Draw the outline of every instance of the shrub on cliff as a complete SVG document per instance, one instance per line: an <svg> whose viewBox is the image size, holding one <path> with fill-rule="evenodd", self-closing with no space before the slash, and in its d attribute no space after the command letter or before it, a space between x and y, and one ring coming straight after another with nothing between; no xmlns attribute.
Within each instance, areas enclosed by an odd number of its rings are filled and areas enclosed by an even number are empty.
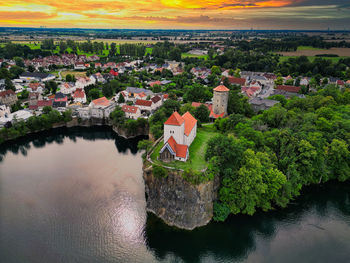
<svg viewBox="0 0 350 263"><path fill-rule="evenodd" d="M163 167L156 165L154 165L152 166L153 170L153 175L158 178L165 178L169 175L168 174L167 170Z"/></svg>
<svg viewBox="0 0 350 263"><path fill-rule="evenodd" d="M192 168L186 168L182 174L183 179L188 182L192 184L197 185L208 181L212 179L208 174L193 170Z"/></svg>

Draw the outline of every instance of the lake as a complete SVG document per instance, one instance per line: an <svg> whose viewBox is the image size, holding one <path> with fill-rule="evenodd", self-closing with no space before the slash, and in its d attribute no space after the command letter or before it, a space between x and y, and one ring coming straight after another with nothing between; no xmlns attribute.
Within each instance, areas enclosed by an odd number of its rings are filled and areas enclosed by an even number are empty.
<svg viewBox="0 0 350 263"><path fill-rule="evenodd" d="M32 135L0 146L0 262L4 263L107 262L350 262L350 183L330 183L320 186L312 186L304 190L302 196L293 201L288 208L265 213L260 212L253 216L232 216L224 223L213 223L192 231L179 230L167 226L154 216L146 213L146 205L142 172L142 162L141 153L137 151L137 139L127 140L119 137L108 127L57 129Z"/></svg>

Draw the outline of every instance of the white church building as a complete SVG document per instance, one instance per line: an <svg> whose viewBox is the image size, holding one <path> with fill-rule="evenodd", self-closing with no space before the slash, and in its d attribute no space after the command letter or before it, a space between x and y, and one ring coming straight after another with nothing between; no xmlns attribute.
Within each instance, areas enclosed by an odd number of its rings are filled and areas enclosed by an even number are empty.
<svg viewBox="0 0 350 263"><path fill-rule="evenodd" d="M160 151L160 159L164 161L173 161L171 160L187 161L189 154L189 147L195 138L197 129L197 120L188 112L187 112L181 116L178 112L174 112L164 124L164 145Z"/></svg>

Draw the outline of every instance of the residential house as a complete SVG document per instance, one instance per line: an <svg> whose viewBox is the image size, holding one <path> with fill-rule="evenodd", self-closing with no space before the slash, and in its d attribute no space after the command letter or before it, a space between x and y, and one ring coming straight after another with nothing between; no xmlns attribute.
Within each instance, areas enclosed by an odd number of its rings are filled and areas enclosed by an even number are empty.
<svg viewBox="0 0 350 263"><path fill-rule="evenodd" d="M50 107L54 106L53 105L53 100L51 99L46 99L44 100L37 100L36 104L29 105L29 109L32 110L42 110L45 106Z"/></svg>
<svg viewBox="0 0 350 263"><path fill-rule="evenodd" d="M241 89L241 93L242 93L247 96L249 97L253 97L257 96L261 91L263 89L259 86L253 86L249 87L242 87Z"/></svg>
<svg viewBox="0 0 350 263"><path fill-rule="evenodd" d="M272 107L276 104L280 102L276 100L265 99L259 98L253 98L249 100L249 104L252 106L253 110L257 112L260 111L268 109Z"/></svg>
<svg viewBox="0 0 350 263"><path fill-rule="evenodd" d="M16 93L12 90L5 90L0 92L0 103L5 105L7 106L11 106L17 102L18 100Z"/></svg>
<svg viewBox="0 0 350 263"><path fill-rule="evenodd" d="M33 116L33 114L29 112L31 111L25 110L21 110L14 112L10 114L5 115L4 117L0 117L0 127L2 127L6 125L8 122L12 123L16 120L17 121L25 121L29 119L29 118Z"/></svg>
<svg viewBox="0 0 350 263"><path fill-rule="evenodd" d="M120 74L118 72L112 69L111 69L109 73L111 75L114 77L116 77Z"/></svg>
<svg viewBox="0 0 350 263"><path fill-rule="evenodd" d="M235 85L244 86L246 82L246 79L244 78L237 78L232 76L228 76L227 78L229 83L233 85Z"/></svg>
<svg viewBox="0 0 350 263"><path fill-rule="evenodd" d="M151 100L153 104L153 110L155 110L162 106L162 100L160 96L158 95L157 95L153 97L152 96Z"/></svg>
<svg viewBox="0 0 350 263"><path fill-rule="evenodd" d="M300 91L301 87L285 85L277 85L275 89L280 90L282 90L293 93L298 93Z"/></svg>
<svg viewBox="0 0 350 263"><path fill-rule="evenodd" d="M79 88L84 89L84 87L91 85L96 83L96 79L92 76L88 77L84 77L78 78L75 84L76 88Z"/></svg>
<svg viewBox="0 0 350 263"><path fill-rule="evenodd" d="M60 85L60 92L66 95L71 94L76 90L76 88L75 83L71 82L66 82Z"/></svg>
<svg viewBox="0 0 350 263"><path fill-rule="evenodd" d="M77 70L85 70L86 68L85 63L83 62L76 62L74 65L74 69Z"/></svg>
<svg viewBox="0 0 350 263"><path fill-rule="evenodd" d="M55 79L55 76L51 74L47 73L37 72L24 72L19 76L20 78L21 79L27 82L36 81L40 82L44 82Z"/></svg>
<svg viewBox="0 0 350 263"><path fill-rule="evenodd" d="M125 113L125 116L130 119L139 119L137 118L141 117L141 112L140 108L135 106L124 105L123 104L122 109Z"/></svg>
<svg viewBox="0 0 350 263"><path fill-rule="evenodd" d="M98 73L91 75L95 78L96 82L105 83L105 80L102 74L98 72Z"/></svg>
<svg viewBox="0 0 350 263"><path fill-rule="evenodd" d="M103 97L92 101L89 106L90 110L90 116L94 118L98 118L102 119L104 118L108 118L111 112L115 109L116 105L117 104L114 104L105 97Z"/></svg>
<svg viewBox="0 0 350 263"><path fill-rule="evenodd" d="M155 109L152 100L142 100L138 99L135 101L135 105L139 107L141 111L147 111L151 112Z"/></svg>
<svg viewBox="0 0 350 263"><path fill-rule="evenodd" d="M60 92L58 92L57 94L56 92L52 105L55 108L63 108L67 107L67 103L68 101L67 96Z"/></svg>
<svg viewBox="0 0 350 263"><path fill-rule="evenodd" d="M72 96L74 100L75 103L78 103L79 102L83 104L86 103L87 99L86 101L86 95L83 89L79 88L77 89L76 89Z"/></svg>
<svg viewBox="0 0 350 263"><path fill-rule="evenodd" d="M44 84L37 82L32 82L28 84L27 91L32 92L38 93L42 94L44 90L45 86Z"/></svg>
<svg viewBox="0 0 350 263"><path fill-rule="evenodd" d="M174 112L164 124L164 145L160 151L160 159L164 161L173 161L171 160L187 161L189 154L189 147L195 138L197 129L197 120L188 112L181 116L178 112Z"/></svg>
<svg viewBox="0 0 350 263"><path fill-rule="evenodd" d="M6 116L10 115L11 111L10 112L10 107L7 106L3 104L0 104L0 118L6 117Z"/></svg>
<svg viewBox="0 0 350 263"><path fill-rule="evenodd" d="M305 77L300 80L300 85L305 86L309 85L309 78Z"/></svg>

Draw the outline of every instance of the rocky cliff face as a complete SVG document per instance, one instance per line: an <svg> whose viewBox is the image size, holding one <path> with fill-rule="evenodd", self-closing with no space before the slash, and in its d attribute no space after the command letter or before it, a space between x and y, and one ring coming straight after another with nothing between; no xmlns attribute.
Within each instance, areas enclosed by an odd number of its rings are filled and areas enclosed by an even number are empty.
<svg viewBox="0 0 350 263"><path fill-rule="evenodd" d="M127 129L115 126L113 126L113 131L117 133L118 135L127 139L140 136L148 136L149 134L149 129L148 124L146 127L142 128L140 128L129 133Z"/></svg>
<svg viewBox="0 0 350 263"><path fill-rule="evenodd" d="M193 185L185 181L181 176L181 172L169 171L167 178L157 178L153 176L151 169L144 169L144 174L146 193L147 207L148 211L152 212L163 220L169 225L184 229L191 230L197 227L206 225L213 218L213 203L216 199L217 195L218 182L209 182L198 185Z"/></svg>

